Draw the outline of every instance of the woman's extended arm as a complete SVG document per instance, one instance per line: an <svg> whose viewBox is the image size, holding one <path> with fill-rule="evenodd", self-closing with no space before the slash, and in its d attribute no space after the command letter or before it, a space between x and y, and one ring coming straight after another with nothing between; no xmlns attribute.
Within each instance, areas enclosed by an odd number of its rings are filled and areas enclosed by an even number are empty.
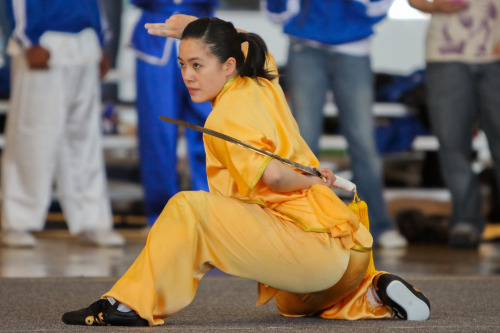
<svg viewBox="0 0 500 333"><path fill-rule="evenodd" d="M197 19L197 17L188 15L180 14L174 14L167 19L164 23L149 23L145 24L145 28L147 29L149 34L157 36L170 37L180 39L185 28L188 24ZM246 32L245 30L237 29L238 32Z"/></svg>
<svg viewBox="0 0 500 333"><path fill-rule="evenodd" d="M180 39L185 28L188 24L197 19L197 17L188 15L180 14L176 14L171 16L163 23L146 23L145 27L148 31L149 34L159 36L166 37L170 37Z"/></svg>
<svg viewBox="0 0 500 333"><path fill-rule="evenodd" d="M320 169L321 172L326 181L324 181L320 178L315 176L306 175L299 173L278 161L273 159L269 163L262 176L262 181L271 189L278 192L289 192L307 189L315 184L321 184L330 187L335 187L333 184L336 178L332 171L328 169Z"/></svg>
<svg viewBox="0 0 500 333"><path fill-rule="evenodd" d="M443 13L451 13L459 11L463 9L466 5L465 0L435 0L432 2L425 0L409 0L409 5L423 12L428 13L442 12Z"/></svg>

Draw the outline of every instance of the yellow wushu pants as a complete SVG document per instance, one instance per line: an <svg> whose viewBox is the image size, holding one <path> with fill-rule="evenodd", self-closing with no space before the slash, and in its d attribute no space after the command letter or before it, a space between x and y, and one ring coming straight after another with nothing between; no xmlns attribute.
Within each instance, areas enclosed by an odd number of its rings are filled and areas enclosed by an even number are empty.
<svg viewBox="0 0 500 333"><path fill-rule="evenodd" d="M389 311L382 305L375 306L366 300L372 277L365 277L370 253L344 249L338 239L330 237L327 233L306 232L293 223L280 218L267 209L224 196L200 191L195 192L181 192L171 198L150 231L146 245L135 262L104 297L112 297L131 308L152 325L162 324L164 319L187 306L194 298L199 281L208 271L215 267L229 274L255 280L261 283L259 290L259 303L263 304L274 296L281 313L288 316L297 316L318 314L327 318L352 319L389 317ZM365 227L361 227L358 232L368 232Z"/></svg>

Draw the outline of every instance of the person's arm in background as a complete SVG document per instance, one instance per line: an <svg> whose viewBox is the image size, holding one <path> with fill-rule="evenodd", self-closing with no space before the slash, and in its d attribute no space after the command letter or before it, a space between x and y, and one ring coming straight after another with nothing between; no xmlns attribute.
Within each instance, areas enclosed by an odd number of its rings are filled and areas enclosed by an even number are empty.
<svg viewBox="0 0 500 333"><path fill-rule="evenodd" d="M373 23L377 23L386 17L387 14L394 1L395 0L351 0L357 2L358 2L364 5L366 9L366 15L371 18Z"/></svg>
<svg viewBox="0 0 500 333"><path fill-rule="evenodd" d="M267 0L262 7L261 10L264 11L271 21L277 24L283 25L289 20L300 12L301 0Z"/></svg>
<svg viewBox="0 0 500 333"><path fill-rule="evenodd" d="M493 54L497 56L499 59L500 57L500 41L495 47L493 51Z"/></svg>
<svg viewBox="0 0 500 333"><path fill-rule="evenodd" d="M94 13L92 14L99 19L90 21L93 22L93 27L98 35L101 46L101 59L99 63L99 70L101 79L108 73L111 68L111 62L104 48L104 44L109 41L112 37L111 35L112 33L109 27L109 23L105 12L103 6L97 1L106 1L104 0L96 0L95 6L93 9Z"/></svg>
<svg viewBox="0 0 500 333"><path fill-rule="evenodd" d="M12 35L25 51L25 54L28 65L31 69L49 69L49 64L50 52L46 49L39 45L39 39L44 32L43 23L40 15L43 11L42 0L32 0L28 1L24 0L9 0L8 4L11 17L14 26Z"/></svg>
<svg viewBox="0 0 500 333"><path fill-rule="evenodd" d="M434 13L438 12L445 13L452 13L457 12L461 10L466 6L466 2L463 0L435 0L432 2L425 0L408 0L410 5L414 8L426 13Z"/></svg>

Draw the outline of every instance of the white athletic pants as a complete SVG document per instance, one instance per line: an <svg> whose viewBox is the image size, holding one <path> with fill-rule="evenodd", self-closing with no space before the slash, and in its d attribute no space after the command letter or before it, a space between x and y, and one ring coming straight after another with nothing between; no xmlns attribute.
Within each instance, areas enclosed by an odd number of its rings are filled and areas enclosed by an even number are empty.
<svg viewBox="0 0 500 333"><path fill-rule="evenodd" d="M24 54L13 56L12 67L12 91L6 127L5 148L3 153L1 182L2 188L2 228L9 230L35 231L43 229L49 204L51 200L52 187L55 179L59 199L71 234L79 233L84 231L109 230L112 226L112 217L106 185L106 178L102 150L100 126L100 93L97 61L61 66L53 66L48 70L30 70L27 66ZM80 41L77 36L74 43L64 44L75 46L75 50L86 47L84 38Z"/></svg>

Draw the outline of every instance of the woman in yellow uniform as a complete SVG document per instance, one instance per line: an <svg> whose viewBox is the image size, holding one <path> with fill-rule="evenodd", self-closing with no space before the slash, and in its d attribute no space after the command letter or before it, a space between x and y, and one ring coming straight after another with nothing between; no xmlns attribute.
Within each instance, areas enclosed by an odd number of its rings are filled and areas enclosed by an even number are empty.
<svg viewBox="0 0 500 333"><path fill-rule="evenodd" d="M229 274L259 281L258 304L263 304L274 298L280 313L285 316L318 316L337 319L389 318L396 313L408 320L426 320L431 310L427 298L402 279L391 274L368 270L372 240L371 235L354 214L333 192L335 177L329 169L320 169L323 178L306 175L276 160L217 138L204 135L210 192L182 192L171 198L150 231L145 248L130 268L102 298L87 308L63 314L65 324L142 326L163 324L163 320L185 307L193 300L199 280L214 267ZM204 126L299 163L318 168L319 163L302 138L277 79L276 65L259 35L236 30L232 24L216 18L197 19L191 16L174 15L164 23L146 25L152 34L181 38L178 58L184 81L194 102L212 101L213 109Z"/></svg>

